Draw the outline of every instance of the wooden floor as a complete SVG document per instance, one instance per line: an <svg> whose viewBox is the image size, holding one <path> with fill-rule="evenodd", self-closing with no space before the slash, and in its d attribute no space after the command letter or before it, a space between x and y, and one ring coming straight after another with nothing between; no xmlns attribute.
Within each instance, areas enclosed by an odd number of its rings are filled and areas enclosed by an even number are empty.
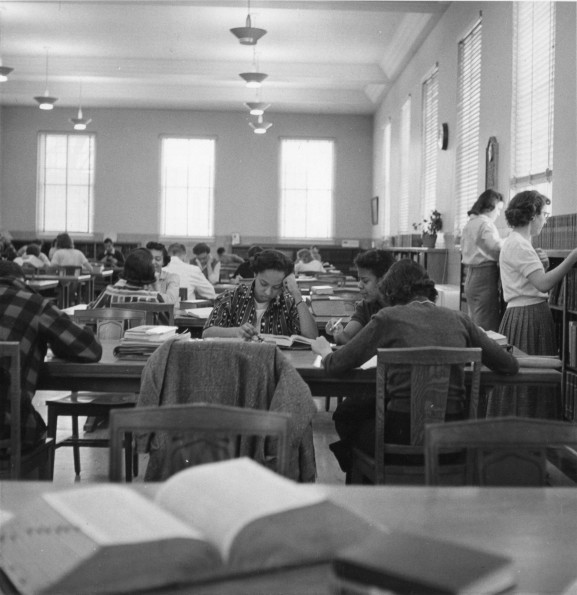
<svg viewBox="0 0 577 595"><path fill-rule="evenodd" d="M336 399L332 399L330 412L325 412L325 398L315 398L318 411L313 421L313 429L317 468L317 483L344 484L345 477L334 457L330 451L328 445L337 439L332 420L332 413L336 405ZM104 482L108 480L108 448L80 448L81 472L80 478L76 481L74 470L72 448L62 448L56 450L55 461L54 482L62 485L71 484L78 480L83 483ZM67 394L49 391L38 391L34 399L34 405L43 417L47 419L46 407L45 403L46 399L52 399ZM71 434L70 418L60 418L57 439L62 439ZM146 455L140 455L139 466L140 470L139 477L135 478L135 482L142 481L143 474L146 467ZM90 437L104 437L108 429L98 429ZM80 419L79 424L81 429L84 423L84 419Z"/></svg>

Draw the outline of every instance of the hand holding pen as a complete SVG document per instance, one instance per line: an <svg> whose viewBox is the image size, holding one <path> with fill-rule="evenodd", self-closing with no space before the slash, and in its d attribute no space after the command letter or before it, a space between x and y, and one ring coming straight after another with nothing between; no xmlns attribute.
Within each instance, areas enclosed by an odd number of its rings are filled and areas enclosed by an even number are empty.
<svg viewBox="0 0 577 595"><path fill-rule="evenodd" d="M342 318L337 319L331 318L325 327L325 332L330 335L337 335L343 332L344 328L342 324Z"/></svg>

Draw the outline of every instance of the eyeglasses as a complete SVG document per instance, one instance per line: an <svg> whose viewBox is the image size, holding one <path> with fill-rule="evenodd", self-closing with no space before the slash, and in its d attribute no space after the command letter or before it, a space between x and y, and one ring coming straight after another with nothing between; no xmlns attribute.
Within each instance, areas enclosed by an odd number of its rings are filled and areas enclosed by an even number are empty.
<svg viewBox="0 0 577 595"><path fill-rule="evenodd" d="M550 212L544 212L543 210L542 215L543 215L545 220L550 219L548 218L552 215L551 214Z"/></svg>

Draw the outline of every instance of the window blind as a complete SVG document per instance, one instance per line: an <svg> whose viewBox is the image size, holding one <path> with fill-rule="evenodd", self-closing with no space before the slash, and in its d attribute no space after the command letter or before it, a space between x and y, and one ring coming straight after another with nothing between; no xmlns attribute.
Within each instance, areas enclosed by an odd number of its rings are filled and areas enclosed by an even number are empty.
<svg viewBox="0 0 577 595"><path fill-rule="evenodd" d="M383 142L383 176L384 180L383 195L383 215L381 218L381 227L382 235L386 237L391 235L391 195L390 191L391 183L390 177L391 167L391 122L389 119L384 127Z"/></svg>
<svg viewBox="0 0 577 595"><path fill-rule="evenodd" d="M436 66L432 73L424 82L422 86L422 144L423 152L422 161L423 165L422 172L422 218L427 218L436 207L437 156L438 152L437 138L439 125L438 116L438 97L439 91L438 70Z"/></svg>
<svg viewBox="0 0 577 595"><path fill-rule="evenodd" d="M334 140L294 139L281 139L281 148L280 237L294 239L330 239L333 234L333 190L334 168Z"/></svg>
<svg viewBox="0 0 577 595"><path fill-rule="evenodd" d="M399 229L400 233L409 233L409 213L410 209L409 200L410 155L410 125L411 103L410 95L402 106L401 115L400 142L401 156L401 166L400 171L401 175L399 209Z"/></svg>
<svg viewBox="0 0 577 595"><path fill-rule="evenodd" d="M161 139L161 200L160 235L182 237L186 236L203 237L212 237L214 233L214 190L215 140L208 138L180 138L166 137Z"/></svg>
<svg viewBox="0 0 577 595"><path fill-rule="evenodd" d="M513 154L512 163L511 190L513 194L523 189L534 188L550 196L552 188L553 154L554 73L555 61L555 2L515 2L513 7L514 15L513 84L512 123Z"/></svg>
<svg viewBox="0 0 577 595"><path fill-rule="evenodd" d="M55 134L41 133L38 137L37 208L37 232L59 233L63 231L79 233L93 233L94 197L95 134Z"/></svg>
<svg viewBox="0 0 577 595"><path fill-rule="evenodd" d="M455 228L462 228L466 221L468 210L477 198L478 192L480 121L481 61L482 22L480 18L473 28L458 44L458 89L457 122L456 175L456 198L457 206L455 220Z"/></svg>

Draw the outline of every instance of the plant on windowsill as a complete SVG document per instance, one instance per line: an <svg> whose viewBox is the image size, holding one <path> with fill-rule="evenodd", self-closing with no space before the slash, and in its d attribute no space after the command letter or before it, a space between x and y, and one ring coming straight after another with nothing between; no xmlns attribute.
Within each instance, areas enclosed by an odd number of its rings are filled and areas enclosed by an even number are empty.
<svg viewBox="0 0 577 595"><path fill-rule="evenodd" d="M431 213L428 220L424 218L422 222L414 223L412 225L414 230L421 231L422 242L422 246L427 247L434 248L436 243L437 236L437 232L441 231L443 223L441 213L435 209Z"/></svg>

